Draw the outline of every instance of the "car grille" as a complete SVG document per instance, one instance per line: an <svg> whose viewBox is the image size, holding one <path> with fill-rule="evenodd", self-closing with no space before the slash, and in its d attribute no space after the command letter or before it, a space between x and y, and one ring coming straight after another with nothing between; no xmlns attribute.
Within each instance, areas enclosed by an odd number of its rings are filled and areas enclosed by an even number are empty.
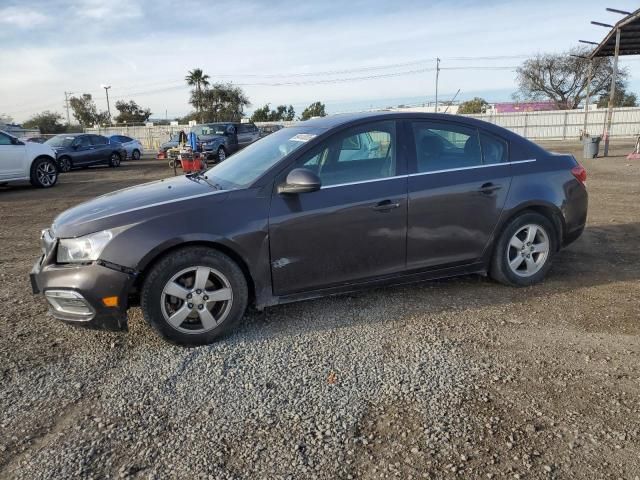
<svg viewBox="0 0 640 480"><path fill-rule="evenodd" d="M51 251L55 247L56 241L55 237L53 237L49 229L44 229L41 233L40 243L43 254L46 258Z"/></svg>

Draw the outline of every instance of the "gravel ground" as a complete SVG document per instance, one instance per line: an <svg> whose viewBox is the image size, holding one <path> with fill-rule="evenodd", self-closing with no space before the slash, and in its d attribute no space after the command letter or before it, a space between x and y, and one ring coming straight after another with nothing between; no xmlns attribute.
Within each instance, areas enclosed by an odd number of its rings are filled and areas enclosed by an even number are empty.
<svg viewBox="0 0 640 480"><path fill-rule="evenodd" d="M640 206L640 162L629 162L621 155L632 147L628 144L615 147L616 157L584 161L589 173L590 206L589 227L581 239L558 255L547 282L527 289L509 289L477 276L386 289L271 308L262 313L249 312L234 334L213 346L185 349L165 344L155 336L137 308L131 311L129 333L93 331L66 326L47 317L43 299L31 296L27 275L38 254L38 234L58 212L92 196L171 174L164 162L145 160L114 170L99 168L65 174L56 188L46 191L17 187L0 189L0 301L5 307L0 312L0 478L323 478L640 478L640 307ZM576 145L556 143L550 148L579 154Z"/></svg>

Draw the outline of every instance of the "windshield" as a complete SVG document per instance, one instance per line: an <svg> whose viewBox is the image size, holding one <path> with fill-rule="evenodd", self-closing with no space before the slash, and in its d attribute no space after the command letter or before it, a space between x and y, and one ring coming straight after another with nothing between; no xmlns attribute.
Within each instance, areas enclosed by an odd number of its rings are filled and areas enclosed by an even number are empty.
<svg viewBox="0 0 640 480"><path fill-rule="evenodd" d="M228 124L209 124L205 125L197 125L192 128L192 131L196 133L197 136L205 135L203 136L212 135L223 135L228 127Z"/></svg>
<svg viewBox="0 0 640 480"><path fill-rule="evenodd" d="M71 145L75 139L75 137L73 137L62 135L57 135L44 142L52 147L67 147Z"/></svg>
<svg viewBox="0 0 640 480"><path fill-rule="evenodd" d="M325 130L323 129L308 127L293 127L282 129L252 144L218 164L208 171L207 175L226 189L234 189L243 188L248 186L285 156L296 150Z"/></svg>

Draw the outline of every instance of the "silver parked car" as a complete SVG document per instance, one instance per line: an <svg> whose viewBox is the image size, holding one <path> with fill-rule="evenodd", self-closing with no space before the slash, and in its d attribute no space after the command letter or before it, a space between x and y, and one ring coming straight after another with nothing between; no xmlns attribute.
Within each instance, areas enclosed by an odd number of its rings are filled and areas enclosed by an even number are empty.
<svg viewBox="0 0 640 480"><path fill-rule="evenodd" d="M140 141L127 136L121 135L113 135L109 137L110 142L116 142L121 144L126 151L127 155L127 159L139 160L144 152L144 148Z"/></svg>

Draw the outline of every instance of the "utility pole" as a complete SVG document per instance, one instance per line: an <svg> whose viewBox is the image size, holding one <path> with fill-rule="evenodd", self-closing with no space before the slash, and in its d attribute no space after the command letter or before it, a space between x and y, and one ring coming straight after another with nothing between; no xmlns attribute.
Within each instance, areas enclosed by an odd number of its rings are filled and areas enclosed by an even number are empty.
<svg viewBox="0 0 640 480"><path fill-rule="evenodd" d="M440 59L438 56L436 59L436 77L435 98L435 113L437 113L438 109L438 88L439 76L440 66L439 68L440 63Z"/></svg>
<svg viewBox="0 0 640 480"><path fill-rule="evenodd" d="M111 125L112 124L111 119L110 106L109 101L108 90L112 87L109 85L104 85L104 84L100 86L105 89L108 113L109 125Z"/></svg>
<svg viewBox="0 0 640 480"><path fill-rule="evenodd" d="M588 77L586 89L585 106L584 122L583 131L583 137L586 137L588 134L587 127L588 129L588 114L590 99L590 84L592 80L593 59L590 58L588 66Z"/></svg>
<svg viewBox="0 0 640 480"><path fill-rule="evenodd" d="M615 45L613 69L612 73L610 93L607 115L607 120L604 135L604 156L607 157L609 149L609 139L611 128L615 90L618 68L618 61L621 31L619 27L616 31L616 41Z"/></svg>
<svg viewBox="0 0 640 480"><path fill-rule="evenodd" d="M67 91L64 92L65 98L65 104L67 121L67 125L70 125L69 103L69 96L73 94L73 92L65 92Z"/></svg>

